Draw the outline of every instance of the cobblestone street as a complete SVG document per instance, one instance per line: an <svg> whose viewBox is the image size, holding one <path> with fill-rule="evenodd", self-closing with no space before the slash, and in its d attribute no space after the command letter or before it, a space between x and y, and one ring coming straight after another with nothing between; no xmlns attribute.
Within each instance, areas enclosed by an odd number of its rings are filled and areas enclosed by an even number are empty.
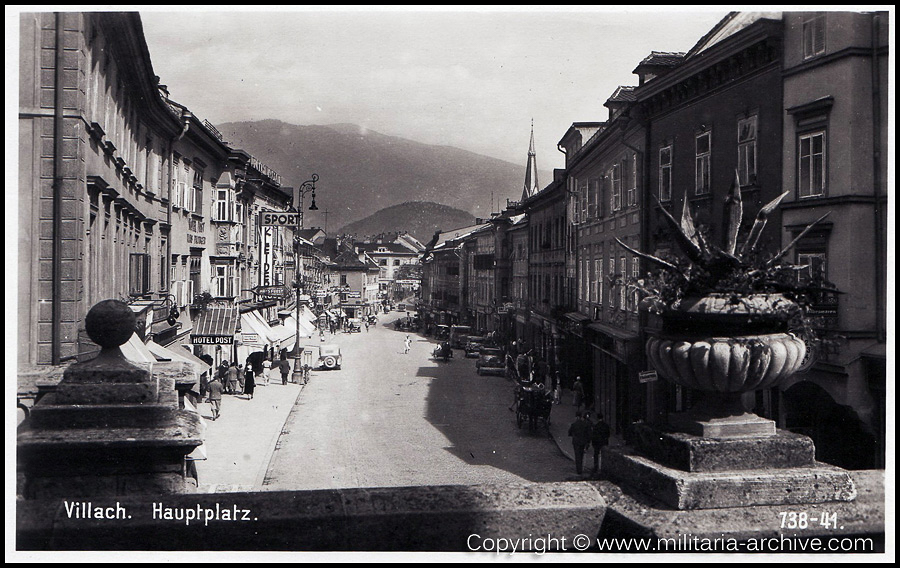
<svg viewBox="0 0 900 568"><path fill-rule="evenodd" d="M533 433L517 429L514 414L508 410L512 396L512 385L505 377L476 375L474 359L465 359L458 349L449 364L431 360L432 341L415 334L409 355L402 354L405 334L383 324L397 318L392 312L368 332L327 336L326 341L341 345L344 361L341 371L317 371L299 397L285 427L264 482L264 489L322 489L327 488L560 481L572 474L572 462L563 455L544 430Z"/></svg>

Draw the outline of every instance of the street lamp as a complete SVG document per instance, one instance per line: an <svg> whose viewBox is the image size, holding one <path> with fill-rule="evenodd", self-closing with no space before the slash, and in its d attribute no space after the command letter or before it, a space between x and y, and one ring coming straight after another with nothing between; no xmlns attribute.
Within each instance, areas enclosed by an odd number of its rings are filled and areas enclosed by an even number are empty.
<svg viewBox="0 0 900 568"><path fill-rule="evenodd" d="M300 251L300 243L298 239L295 254L295 280L297 285L295 295L296 322L295 351L294 366L292 376L292 382L300 384L303 376L301 369L300 328L300 295L301 287L299 255ZM295 204L298 208L298 219L297 236L299 236L299 232L303 227L303 201L306 193L311 193L312 200L309 210L313 211L318 210L315 201L315 184L320 177L314 173L309 180L302 183L298 188L298 198Z"/></svg>

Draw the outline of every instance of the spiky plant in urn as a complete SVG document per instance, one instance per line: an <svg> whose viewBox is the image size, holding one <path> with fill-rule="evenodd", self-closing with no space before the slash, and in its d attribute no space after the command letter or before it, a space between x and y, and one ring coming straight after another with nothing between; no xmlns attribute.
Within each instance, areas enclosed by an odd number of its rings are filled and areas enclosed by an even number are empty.
<svg viewBox="0 0 900 568"><path fill-rule="evenodd" d="M774 434L775 423L745 411L741 399L744 393L775 386L799 370L807 354L808 330L804 328L803 309L824 288L821 281L809 282L798 278L798 270L805 268L784 262L785 255L815 225L827 217L827 213L804 229L788 246L771 255L758 249L767 219L789 192L784 193L761 208L740 247L739 231L744 214L737 174L725 203L727 226L722 247L717 246L695 228L686 194L680 220L676 219L657 202L673 232L674 240L688 260L671 261L638 251L617 240L622 247L662 268L633 284L644 294L641 307L662 316L662 330L646 342L647 358L659 375L672 382L704 393L704 398L686 414L670 416L670 424L680 430L695 434L716 436Z"/></svg>

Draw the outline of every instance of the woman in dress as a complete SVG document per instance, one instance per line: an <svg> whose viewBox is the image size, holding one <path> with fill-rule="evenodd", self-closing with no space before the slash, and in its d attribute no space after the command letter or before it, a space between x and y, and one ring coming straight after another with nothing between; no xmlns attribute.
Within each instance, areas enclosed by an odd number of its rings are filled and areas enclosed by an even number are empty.
<svg viewBox="0 0 900 568"><path fill-rule="evenodd" d="M255 387L253 367L248 359L245 369L243 390L244 394L248 395L248 400L252 399Z"/></svg>

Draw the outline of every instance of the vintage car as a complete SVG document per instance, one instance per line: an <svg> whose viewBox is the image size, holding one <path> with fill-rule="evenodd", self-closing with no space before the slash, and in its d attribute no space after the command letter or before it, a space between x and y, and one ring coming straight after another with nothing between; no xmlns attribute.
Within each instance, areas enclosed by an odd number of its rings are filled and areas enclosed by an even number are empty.
<svg viewBox="0 0 900 568"><path fill-rule="evenodd" d="M470 326L458 325L453 325L450 329L449 341L452 347L458 349L464 348L469 335L473 334L473 330Z"/></svg>
<svg viewBox="0 0 900 568"><path fill-rule="evenodd" d="M465 357L470 358L478 358L481 350L484 346L485 338L478 336L469 336L464 348L465 350Z"/></svg>
<svg viewBox="0 0 900 568"><path fill-rule="evenodd" d="M362 324L361 320L358 318L349 318L347 324L347 331L351 333L356 332L361 332Z"/></svg>
<svg viewBox="0 0 900 568"><path fill-rule="evenodd" d="M318 366L320 369L339 370L342 364L342 357L340 348L338 345L328 344L319 346L319 353Z"/></svg>
<svg viewBox="0 0 900 568"><path fill-rule="evenodd" d="M505 375L506 371L506 367L502 351L498 348L483 347L476 363L476 371L478 375L492 374Z"/></svg>

